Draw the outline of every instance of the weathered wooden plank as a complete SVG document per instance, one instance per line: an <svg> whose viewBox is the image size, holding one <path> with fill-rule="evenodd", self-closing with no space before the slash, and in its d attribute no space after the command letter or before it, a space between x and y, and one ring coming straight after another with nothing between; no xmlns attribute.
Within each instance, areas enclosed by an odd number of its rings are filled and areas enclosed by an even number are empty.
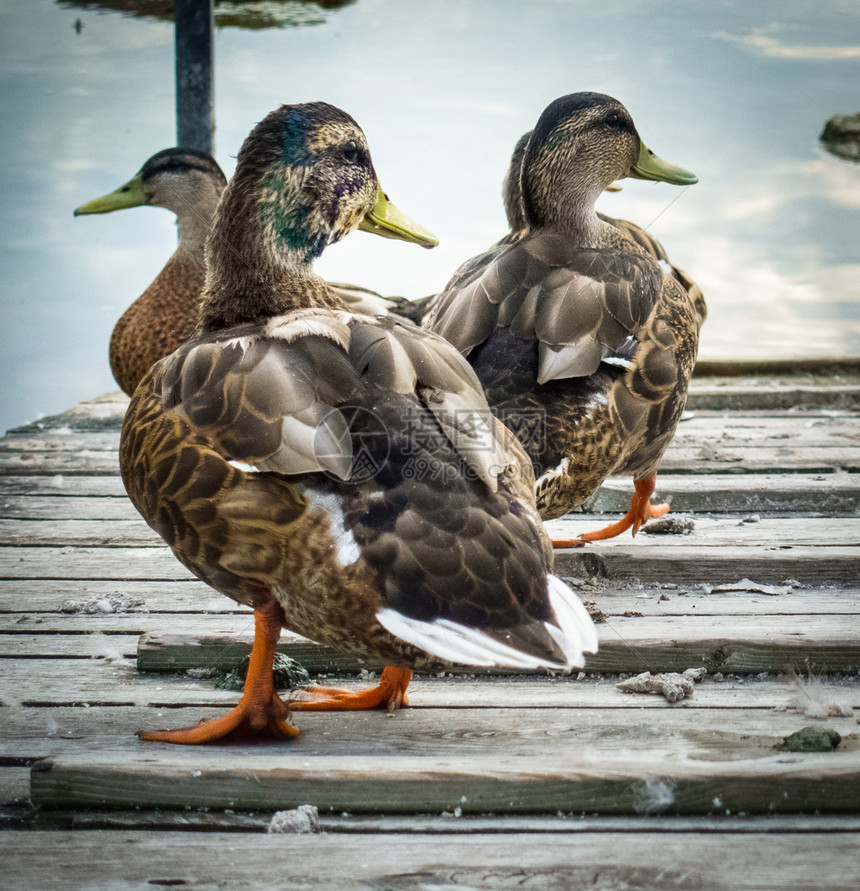
<svg viewBox="0 0 860 891"><path fill-rule="evenodd" d="M172 613L231 612L236 610L236 604L198 580L190 578L182 581L140 581L132 580L110 581L77 581L32 579L0 580L0 613L29 614L77 611L81 615L86 615L86 607L109 598L122 598L120 605L125 612L165 612ZM114 608L109 601L100 606L93 606L91 611L104 612Z"/></svg>
<svg viewBox="0 0 860 891"><path fill-rule="evenodd" d="M679 545L721 547L725 545L771 543L799 545L860 546L860 520L855 517L837 518L773 518L765 516L753 524L737 518L709 517L696 517L691 531L681 535L665 535L647 540L647 547L671 548ZM0 519L0 545L71 546L150 547L161 543L161 538L139 517L125 520ZM604 521L584 514L573 514L547 523L551 536L573 537ZM626 545L628 537L624 536L591 549L603 552Z"/></svg>
<svg viewBox="0 0 860 891"><path fill-rule="evenodd" d="M156 546L163 540L139 518L116 520L101 519L97 520L55 519L26 520L18 519L8 520L0 519L0 545L87 547L97 546L112 547Z"/></svg>
<svg viewBox="0 0 860 891"><path fill-rule="evenodd" d="M613 762L635 780L637 760L644 749L648 763L643 780L662 756L669 773L676 763L689 763L688 776L696 777L695 762L702 763L705 775L711 762L731 760L772 763L780 757L773 747L782 739L808 725L811 719L795 714L759 710L661 708L633 714L630 709L483 708L478 710L409 708L390 718L385 712L345 713L294 713L293 719L301 731L297 739L271 743L260 741L220 748L211 758L209 747L190 757L170 746L141 745L134 735L140 729L189 726L227 711L229 703L177 708L101 707L56 710L36 709L30 726L12 728L12 736L0 739L0 758L31 764L43 757L89 765L139 758L145 775L173 771L181 766L205 764L226 777L279 755L285 767L308 763L307 758L324 761L340 773L369 774L390 756L400 757L402 771L418 770L427 761L434 771L482 759L491 770L501 766L532 770L546 767L561 746L572 769L576 764L588 774L601 764ZM860 745L852 718L832 718L824 726L842 734L843 740L834 755L835 770L859 763ZM91 800L79 806L98 806L99 801Z"/></svg>
<svg viewBox="0 0 860 891"><path fill-rule="evenodd" d="M183 676L146 675L138 673L129 661L42 659L36 658L4 661L3 723L0 727L0 739L8 741L54 735L58 726L73 736L83 727L100 734L103 722L120 721L120 706L178 710L191 708L232 707L238 700L240 692L216 688L213 681L202 681ZM783 678L717 678L709 677L696 685L693 697L671 705L661 696L625 694L614 688L618 678L538 677L458 677L447 673L444 678L416 675L409 687L410 708L484 709L489 708L528 709L724 709L769 711L789 708L796 691ZM821 681L822 696L860 710L860 684L849 679L835 678ZM357 690L367 687L372 682L354 676L312 675L316 682ZM149 720L151 713L141 712L139 720Z"/></svg>
<svg viewBox="0 0 860 891"><path fill-rule="evenodd" d="M140 520L140 516L126 496L110 497L88 497L65 495L48 496L44 495L0 494L0 519L11 520L43 520L58 521L75 520L98 521L121 521Z"/></svg>
<svg viewBox="0 0 860 891"><path fill-rule="evenodd" d="M857 472L860 467L860 447L844 446L811 450L801 446L787 445L778 447L768 446L757 447L729 442L718 442L691 446L680 444L669 449L661 463L661 468L672 473L766 473L770 474L799 472L808 473L831 473L837 471Z"/></svg>
<svg viewBox="0 0 860 891"><path fill-rule="evenodd" d="M804 413L804 417L798 417L797 413L785 412L780 413L770 412L754 413L732 412L695 412L678 426L673 444L690 445L716 440L731 443L735 442L753 446L770 446L789 443L802 445L807 448L827 448L832 446L853 445L860 439L860 415L855 412Z"/></svg>
<svg viewBox="0 0 860 891"><path fill-rule="evenodd" d="M561 575L654 581L682 584L705 582L713 584L733 582L745 576L764 583L777 584L788 578L811 584L856 583L858 579L858 548L845 546L822 547L782 544L703 546L689 545L684 540L670 547L657 546L657 540L641 534L635 539L624 538L616 543L604 541L601 546L558 551L555 558L556 572ZM166 547L101 548L87 547L0 547L0 579L115 580L161 580L172 581L193 578L175 559Z"/></svg>
<svg viewBox="0 0 860 891"><path fill-rule="evenodd" d="M216 689L210 684L184 676L140 676L132 659L47 659L34 654L30 659L6 659L2 664L4 682L0 697L4 715L19 707L36 708L35 714L44 716L30 728L35 739L54 731L57 725L53 716L58 708L79 706L88 712L101 704L112 708L117 706L192 707L213 704L233 705L238 699L238 693ZM0 740L10 738L3 724L0 728ZM16 752L15 748L6 746L3 753L6 757Z"/></svg>
<svg viewBox="0 0 860 891"><path fill-rule="evenodd" d="M831 383L857 382L860 375L860 357L853 356L835 357L756 359L698 359L694 372L694 381L709 377L723 378L730 377L743 377L760 379L764 376L798 376Z"/></svg>
<svg viewBox="0 0 860 891"><path fill-rule="evenodd" d="M48 546L53 545L81 547L102 546L119 547L150 546L161 544L162 540L139 516L135 518L112 520L105 519L91 520L65 519L0 519L0 545Z"/></svg>
<svg viewBox="0 0 860 891"><path fill-rule="evenodd" d="M839 470L853 472L860 470L860 447L845 445L813 450L798 446L758 447L728 442L724 443L672 447L666 454L661 466L669 473L777 473L783 472L830 473ZM114 451L98 451L86 448L75 452L0 452L0 474L25 475L63 474L68 475L85 475L118 473L118 458Z"/></svg>
<svg viewBox="0 0 860 891"><path fill-rule="evenodd" d="M585 814L462 816L456 818L450 813L423 815L363 815L322 813L318 819L318 832L367 836L371 833L398 836L461 835L529 833L536 845L542 843L541 835L552 833L577 834L599 833L652 834L657 825L661 835L703 833L743 842L738 836L795 833L807 837L831 833L860 832L860 818L850 815L716 815L677 817L661 814L658 825L649 815L593 816ZM273 816L272 812L120 810L34 811L13 808L0 811L0 828L55 830L122 830L266 833Z"/></svg>
<svg viewBox="0 0 860 891"><path fill-rule="evenodd" d="M0 807L4 807L29 804L30 769L25 767L2 765L0 769Z"/></svg>
<svg viewBox="0 0 860 891"><path fill-rule="evenodd" d="M53 473L57 474L80 475L113 473L118 474L119 468L117 452L101 452L84 449L76 453L12 452L0 453L0 474L8 474L23 475L32 473L40 475Z"/></svg>
<svg viewBox="0 0 860 891"><path fill-rule="evenodd" d="M800 407L817 408L825 407L846 410L853 410L860 406L860 386L855 383L833 383L830 378L818 383L813 380L793 376L766 380L758 378L710 378L694 379L691 383L687 403L688 410L738 410L742 411L788 409Z"/></svg>
<svg viewBox="0 0 860 891"><path fill-rule="evenodd" d="M692 529L681 534L650 535L644 533L640 539L627 534L593 545L587 550L609 554L613 549L624 549L633 545L649 550L700 545L715 548L722 548L728 545L748 545L769 544L799 546L854 546L860 548L860 518L761 517L757 522L750 522L738 517L696 517L687 518L692 520ZM546 522L545 526L553 537L574 537L602 522L603 518L580 514L570 514L564 517Z"/></svg>
<svg viewBox="0 0 860 891"><path fill-rule="evenodd" d="M0 547L0 578L38 578L64 580L114 579L121 580L179 580L193 578L192 574L179 563L165 546L157 547L114 548L80 547Z"/></svg>
<svg viewBox="0 0 860 891"><path fill-rule="evenodd" d="M29 659L35 656L42 658L111 659L136 657L139 633L122 634L94 632L90 633L65 635L53 633L43 634L0 634L0 659Z"/></svg>
<svg viewBox="0 0 860 891"><path fill-rule="evenodd" d="M739 615L860 615L860 587L797 587L776 596L750 591L711 591L708 586L671 587L602 580L571 580L572 584L585 600L594 600L608 616L632 613L657 616L668 615L730 616ZM183 581L75 581L24 579L20 580L0 580L0 614L25 614L30 622L42 617L37 614L62 612L76 614L85 628L89 614L110 612L114 608L109 599L121 598L119 605L123 612L183 614L235 612L241 607L194 578ZM179 622L194 622L192 616Z"/></svg>
<svg viewBox="0 0 860 891"><path fill-rule="evenodd" d="M97 497L128 499L118 472L102 475L66 475L56 474L46 475L36 474L28 475L0 474L0 496L35 496L42 495L63 497L68 496Z"/></svg>
<svg viewBox="0 0 860 891"><path fill-rule="evenodd" d="M660 473L657 480L656 501L670 501L674 512L721 513L795 513L808 516L849 514L855 513L860 502L860 475L847 473L807 474L750 474L674 475ZM612 477L607 480L587 505L588 512L627 512L633 492L632 478Z"/></svg>
<svg viewBox="0 0 860 891"><path fill-rule="evenodd" d="M588 672L680 671L704 665L710 669L740 673L779 672L792 665L826 673L860 670L860 623L841 617L731 617L722 628L711 617L667 617L648 619L620 617L599 625L600 651L585 658ZM144 634L138 645L138 669L149 672L185 671L190 668L232 666L237 655L250 653L251 636L234 636L228 649L222 637L208 637L202 632L196 635ZM347 655L298 639L284 638L278 649L312 671L347 671L376 666L374 662L358 662Z"/></svg>
<svg viewBox="0 0 860 891"><path fill-rule="evenodd" d="M860 622L853 621L855 615L777 614L747 615L738 610L739 614L718 618L690 613L681 615L613 615L597 626L602 646L611 645L612 636L622 636L629 641L649 641L655 638L657 629L661 629L666 638L691 641L712 639L717 632L723 632L721 639L770 640L776 644L787 640L808 640L817 636L835 643L860 643ZM192 630L199 636L234 636L254 627L250 609L237 605L233 613L192 614L185 618L167 613L123 612L86 615L47 614L19 619L13 614L0 615L0 643L14 637L43 638L45 645L50 647L50 638L60 635L83 636L99 633L110 636L148 633L154 638L183 638ZM284 631L285 638L292 639L292 635Z"/></svg>
<svg viewBox="0 0 860 891"><path fill-rule="evenodd" d="M107 891L178 884L198 888L271 888L275 871L278 883L297 891L338 888L379 889L540 887L552 891L591 887L684 888L697 891L731 888L776 891L792 888L854 891L860 881L855 837L849 832L809 836L798 833L746 835L741 840L731 835L696 833L666 837L653 823L650 832L526 833L459 835L442 839L433 834L270 836L228 833L128 832L15 832L0 839L6 875L11 888L99 888ZM49 843L51 856L45 857L45 845Z"/></svg>
<svg viewBox="0 0 860 891"><path fill-rule="evenodd" d="M623 713L586 711L548 730L544 713L513 723L504 711L494 733L468 714L456 709L450 713L405 711L391 719L383 712L313 716L304 735L283 744L212 747L204 751L132 743L120 754L108 740L101 751L90 750L37 763L31 773L31 801L41 807L124 807L282 809L313 801L319 808L360 813L429 813L459 809L464 813L554 813L560 810L614 814L660 810L677 814L704 814L725 810L752 813L856 813L860 808L860 749L849 740L835 753L784 756L773 749L787 726L797 730L798 720L769 720L761 731L726 731L727 715L711 712L644 712L634 723ZM320 728L349 726L344 734L345 755L325 754L336 747ZM661 720L666 714L689 728L669 734ZM710 718L723 718L710 728L699 723Z"/></svg>
<svg viewBox="0 0 860 891"><path fill-rule="evenodd" d="M856 413L842 412L819 413L798 418L796 414L770 412L761 414L743 413L698 412L679 426L671 448L701 446L705 443L759 447L797 446L808 449L825 449L853 445L860 439L860 418ZM81 450L93 452L116 452L119 445L120 431L79 431L69 427L49 429L38 433L9 433L0 440L0 452L77 452Z"/></svg>
<svg viewBox="0 0 860 891"><path fill-rule="evenodd" d="M860 520L855 517L837 518L774 518L766 516L752 523L738 517L693 517L693 528L683 534L664 535L648 540L648 548L698 545L716 547L732 544L789 543L793 545L860 546ZM0 544L15 544L21 542L89 546L105 541L112 546L124 546L125 542L149 547L161 540L139 516L133 519L107 522L103 520L0 520ZM577 534L603 519L581 513L548 522L547 527L553 535ZM623 546L628 536L600 543L599 550L604 551ZM115 536L105 536L105 530L109 527L115 530Z"/></svg>
<svg viewBox="0 0 860 891"><path fill-rule="evenodd" d="M683 584L706 582L717 584L733 582L744 576L764 583L778 584L787 579L795 579L804 583L856 583L859 571L857 547L815 547L773 543L756 546L726 545L719 547L693 546L680 543L673 547L653 548L644 545L649 536L640 534L635 541L643 541L643 546L638 546L627 539L620 541L610 549L584 548L556 551L555 572L563 576L592 576L617 580L636 579ZM590 524L579 531L597 527Z"/></svg>
<svg viewBox="0 0 860 891"><path fill-rule="evenodd" d="M43 453L88 451L93 452L118 452L120 436L119 430L105 431L77 431L70 428L53 428L40 433L8 433L0 439L0 452Z"/></svg>
<svg viewBox="0 0 860 891"><path fill-rule="evenodd" d="M674 475L660 473L656 498L671 501L674 512L723 513L795 513L812 516L848 514L855 512L860 501L860 474L841 473L815 474L750 474ZM0 477L0 517L11 519L85 519L96 520L133 519L139 516L128 499L118 478L107 476ZM608 479L589 503L587 512L626 512L633 490L632 478L614 477Z"/></svg>

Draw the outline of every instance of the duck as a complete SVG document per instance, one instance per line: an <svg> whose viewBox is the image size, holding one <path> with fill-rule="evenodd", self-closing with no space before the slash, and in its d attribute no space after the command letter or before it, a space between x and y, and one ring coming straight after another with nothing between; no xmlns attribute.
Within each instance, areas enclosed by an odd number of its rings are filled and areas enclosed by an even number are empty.
<svg viewBox="0 0 860 891"><path fill-rule="evenodd" d="M647 229L632 221L617 218L598 212L598 218L629 236L638 247L659 263L664 272L672 275L687 292L697 312L700 327L707 317L707 306L701 289L685 271L670 261L667 251L659 240ZM502 197L506 216L511 232L519 232L528 227L522 205L521 186L521 171L523 159L532 131L527 131L516 143L502 185ZM605 192L618 192L622 190L620 183L614 182L606 187ZM419 321L428 310L423 301L416 301L420 309Z"/></svg>
<svg viewBox="0 0 860 891"><path fill-rule="evenodd" d="M112 192L90 201L75 209L74 216L101 214L139 206L163 207L176 214L179 240L178 247L151 284L126 310L115 325L110 339L109 358L112 374L123 391L130 397L141 380L154 363L168 355L189 339L196 327L200 298L205 280L205 246L217 205L228 181L217 161L210 154L193 149L172 147L161 150L150 157L132 179ZM353 311L371 315L395 315L419 321L425 303L398 296L386 297L368 288L347 283L332 283L331 287L338 291Z"/></svg>
<svg viewBox="0 0 860 891"><path fill-rule="evenodd" d="M116 382L127 395L131 396L140 381L155 362L171 353L187 340L195 330L200 296L205 280L205 245L215 210L227 183L226 176L214 158L202 151L175 147L161 150L150 157L130 181L111 192L75 208L74 216L102 214L139 206L163 207L176 214L178 229L178 246L151 284L125 311L115 325L110 339L109 354L110 366Z"/></svg>
<svg viewBox="0 0 860 891"><path fill-rule="evenodd" d="M493 412L519 438L535 468L537 509L545 521L579 508L610 474L632 474L635 486L629 511L619 521L574 539L555 540L556 547L570 547L640 529L650 519L667 513L668 505L651 504L658 468L683 412L706 308L700 288L667 260L661 244L635 224L603 217L594 208L596 199L612 182L631 177L688 186L698 181L694 173L660 159L642 142L629 111L616 98L593 91L564 95L549 104L515 153L503 190L512 231L485 252L464 262L430 306L421 325L448 339L468 359L481 382Z"/></svg>
<svg viewBox="0 0 860 891"><path fill-rule="evenodd" d="M215 215L206 253L207 271L194 337L148 371L131 398L120 437L120 469L131 502L184 566L220 593L254 609L254 641L243 693L234 710L191 728L140 731L142 740L186 744L265 735L285 740L298 734L291 711L399 708L414 671L438 671L457 663L566 671L583 664L585 652L596 652L597 638L590 616L572 590L552 573L552 548L536 509L532 465L513 434L494 418L469 363L445 339L402 318L357 314L312 268L324 249L357 228L431 248L437 238L397 209L381 189L364 133L349 114L323 101L278 107L250 130ZM374 688L356 691L314 687L297 701L283 699L274 688L271 665L282 628L386 666Z"/></svg>

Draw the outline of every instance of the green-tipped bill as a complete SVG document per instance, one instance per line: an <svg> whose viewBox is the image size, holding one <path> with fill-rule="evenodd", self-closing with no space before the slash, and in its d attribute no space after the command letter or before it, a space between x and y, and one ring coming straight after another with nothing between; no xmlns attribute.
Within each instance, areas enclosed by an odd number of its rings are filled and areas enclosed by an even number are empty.
<svg viewBox="0 0 860 891"><path fill-rule="evenodd" d="M380 187L378 191L376 202L372 210L367 213L359 225L359 229L389 238L398 239L418 244L426 248L431 248L437 246L439 242L435 235L425 228L411 219L391 203Z"/></svg>
<svg viewBox="0 0 860 891"><path fill-rule="evenodd" d="M690 171L665 161L655 154L640 140L640 152L639 159L628 175L633 178L656 181L662 181L678 185L691 185L698 182L698 177Z"/></svg>
<svg viewBox="0 0 860 891"><path fill-rule="evenodd" d="M114 191L110 193L86 203L75 209L74 216L89 214L100 214L142 205L146 203L146 198L143 186L142 177L139 172L134 178Z"/></svg>

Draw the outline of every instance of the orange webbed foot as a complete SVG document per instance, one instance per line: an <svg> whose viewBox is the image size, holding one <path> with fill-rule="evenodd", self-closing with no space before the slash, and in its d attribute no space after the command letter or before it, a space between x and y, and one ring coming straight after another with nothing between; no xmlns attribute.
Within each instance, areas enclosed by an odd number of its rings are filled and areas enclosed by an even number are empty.
<svg viewBox="0 0 860 891"><path fill-rule="evenodd" d="M384 707L390 712L408 704L406 691L412 676L412 671L388 666L383 671L378 685L367 690L351 691L326 687L311 687L301 691L303 699L290 700L290 707L295 711L306 710L332 711L347 710L365 710Z"/></svg>
<svg viewBox="0 0 860 891"><path fill-rule="evenodd" d="M648 520L660 517L666 514L671 506L667 503L654 505L649 501L656 485L656 476L648 478L634 480L635 492L631 500L631 507L622 519L601 529L582 534L579 538L584 542L604 540L618 536L631 527L634 537L639 530Z"/></svg>
<svg viewBox="0 0 860 891"><path fill-rule="evenodd" d="M556 539L552 538L551 542L553 549L570 548L577 548L584 547L586 543L581 538L571 539Z"/></svg>
<svg viewBox="0 0 860 891"><path fill-rule="evenodd" d="M286 703L279 697L273 686L272 668L275 650L282 626L283 614L277 603L273 601L265 606L254 610L255 624L255 637L242 696L236 707L220 718L202 722L194 727L175 730L141 731L136 735L142 740L192 745L206 743L222 739L244 739L262 734L281 739L297 736L300 730L289 722L289 710Z"/></svg>
<svg viewBox="0 0 860 891"><path fill-rule="evenodd" d="M156 741L190 745L207 743L223 739L243 740L256 736L265 736L276 739L285 739L299 735L299 729L289 722L289 709L274 690L268 702L252 701L243 695L236 707L220 718L201 722L197 726L177 730L139 731L137 735L142 741Z"/></svg>

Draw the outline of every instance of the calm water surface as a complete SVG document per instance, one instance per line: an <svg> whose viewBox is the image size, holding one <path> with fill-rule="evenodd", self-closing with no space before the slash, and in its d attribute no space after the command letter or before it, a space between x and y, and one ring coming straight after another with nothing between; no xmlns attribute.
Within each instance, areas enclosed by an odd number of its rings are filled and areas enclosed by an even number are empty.
<svg viewBox="0 0 860 891"><path fill-rule="evenodd" d="M711 308L699 355L710 359L860 355L860 166L826 154L816 140L827 117L860 108L860 5L854 0L729 0L704 3L652 0L529 0L358 0L334 10L297 2L256 4L293 24L276 29L220 27L216 36L216 158L230 176L240 144L253 124L280 103L324 99L349 111L367 132L380 180L398 205L437 233L442 243L434 252L357 233L329 250L318 268L325 276L415 297L441 288L459 263L486 247L506 231L499 187L514 143L557 95L584 89L611 93L629 107L644 140L661 156L697 172L701 183L688 189L627 180L621 193L602 197L600 210L650 225L672 257L701 283ZM110 329L123 310L152 280L176 244L171 214L147 207L101 217L72 218L74 207L127 181L151 153L175 143L172 25L165 21L53 0L0 0L0 168L3 331L0 430L65 409L80 400L115 388L106 359Z"/></svg>

